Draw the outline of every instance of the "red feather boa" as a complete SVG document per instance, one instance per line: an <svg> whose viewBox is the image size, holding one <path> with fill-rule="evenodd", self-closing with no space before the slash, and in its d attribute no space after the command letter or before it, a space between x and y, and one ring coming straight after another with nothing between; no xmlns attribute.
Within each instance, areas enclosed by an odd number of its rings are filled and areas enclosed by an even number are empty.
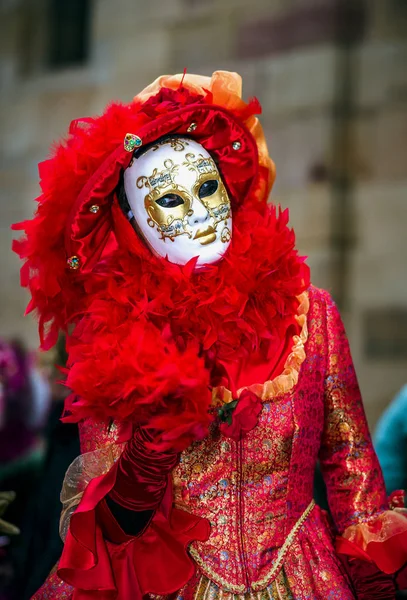
<svg viewBox="0 0 407 600"><path fill-rule="evenodd" d="M258 173L249 194L231 198L233 210L233 234L231 246L223 260L204 271L194 272L194 260L182 268L155 257L144 247L115 203L109 217L112 236L97 267L91 273L71 272L66 265L66 226L78 195L98 168L122 143L125 134L186 104L212 104L212 93L195 94L182 87L176 90L163 89L143 103L137 100L129 105L113 105L99 118L73 121L66 141L55 149L54 157L40 165L42 194L35 219L13 226L26 231L26 238L14 243L14 249L26 262L22 269L22 285L29 287L32 297L28 310L38 310L41 345L46 349L55 343L59 330L75 329L68 337L69 354L67 384L73 391L66 404L66 420L77 421L84 418L135 420L149 423L163 432L161 442L179 449L205 434L211 421L208 411L211 401L210 386L218 383L221 362L239 361L243 365L254 352L264 361L272 357L297 309L297 298L309 285L309 270L294 249L294 233L287 228L288 214L267 206L266 201L273 174L269 157L259 153ZM228 110L250 128L260 144L262 135L255 124L254 114L260 110L256 102L246 104L237 97L229 101ZM246 178L245 165L238 162L223 174L227 187ZM215 131L212 143L220 149L230 144L229 133Z"/></svg>
<svg viewBox="0 0 407 600"><path fill-rule="evenodd" d="M67 384L73 391L66 407L70 414L66 419L76 421L89 416L105 419L132 419L149 422L154 427L165 432L161 439L169 445L182 449L194 439L204 436L211 421L208 411L211 402L210 385L215 384L214 377L219 361L239 360L245 362L255 350L266 361L286 332L287 323L297 311L298 297L309 285L309 269L294 249L295 239L293 231L287 227L288 212L257 203L237 212L234 218L232 243L224 259L203 271L194 271L194 261L181 268L141 250L136 234L132 231L134 246L139 247L140 253L129 253L127 247L114 251L99 268L97 275L88 285L89 305L69 341L69 369Z"/></svg>

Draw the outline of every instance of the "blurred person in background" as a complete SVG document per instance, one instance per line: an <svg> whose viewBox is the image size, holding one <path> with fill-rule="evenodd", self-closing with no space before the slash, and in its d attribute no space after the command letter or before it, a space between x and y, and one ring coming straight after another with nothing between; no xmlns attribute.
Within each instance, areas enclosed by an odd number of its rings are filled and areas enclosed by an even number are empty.
<svg viewBox="0 0 407 600"><path fill-rule="evenodd" d="M62 374L61 370L66 364L65 336L61 335L55 348L55 352L51 351L45 354L41 361L42 371L47 374L51 389L51 404L43 435L45 442L45 458L35 492L29 499L21 524L22 539L16 559L17 576L15 580L14 589L15 598L29 598L40 586L60 556L63 546L59 531L59 524L61 509L60 492L65 473L69 465L80 452L77 424L64 424L60 421L63 411L64 401L67 395L67 389L61 383Z"/></svg>
<svg viewBox="0 0 407 600"><path fill-rule="evenodd" d="M377 423L374 438L375 449L382 469L387 492L390 494L396 490L405 490L407 487L407 385L405 385L393 399ZM403 590L407 590L407 572L405 568L398 576L399 585ZM407 591L400 591L397 598L407 598Z"/></svg>
<svg viewBox="0 0 407 600"><path fill-rule="evenodd" d="M65 401L64 421L79 424L82 454L69 466L63 486L61 532L65 541L61 559L34 598L139 600L143 597L237 599L262 593L271 599L314 600L393 599L396 592L393 574L407 561L407 519L389 505L379 464L373 449L346 336L339 312L329 294L310 285L309 270L295 248L295 235L287 226L288 214L267 203L275 172L257 116L261 109L256 99L246 104L241 98L241 78L235 73L217 71L212 78L186 74L159 78L127 105L112 104L100 118L73 121L66 141L55 149L54 157L40 165L42 194L35 218L18 225L27 235L14 246L26 262L23 268L32 297L30 305L39 312L42 347L53 346L61 329L68 334L67 384L73 392ZM314 470L318 456L336 529L335 534L312 496Z"/></svg>
<svg viewBox="0 0 407 600"><path fill-rule="evenodd" d="M7 520L4 514L9 506L15 499L15 492L9 491L0 491L0 600L5 600L11 597L7 590L10 589L11 583L14 575L12 565L7 552L7 547L10 541L10 536L19 535L20 531L19 529Z"/></svg>
<svg viewBox="0 0 407 600"><path fill-rule="evenodd" d="M406 489L407 485L407 384L398 393L384 412L377 424L374 439L375 448L381 465L388 493L400 489Z"/></svg>
<svg viewBox="0 0 407 600"><path fill-rule="evenodd" d="M44 457L44 445L41 435L48 413L50 397L50 388L38 365L36 355L28 352L21 342L15 340L10 342L0 339L0 492L4 508L13 500L7 511L7 520L15 526L21 527L24 512L30 498L34 493ZM1 559L1 570L4 576L0 580L0 593L9 595L13 580L16 576L14 556L22 542L21 535L10 540L9 535L17 531L9 526L1 539L2 550Z"/></svg>
<svg viewBox="0 0 407 600"><path fill-rule="evenodd" d="M34 484L43 460L44 452L43 440L40 435L47 417L50 401L50 388L48 382L39 369L36 355L29 353L19 341L7 342L0 339L0 380L1 384L0 417L0 487L1 491L14 490L18 496L9 511L16 523L20 521L23 507L27 501L28 491Z"/></svg>

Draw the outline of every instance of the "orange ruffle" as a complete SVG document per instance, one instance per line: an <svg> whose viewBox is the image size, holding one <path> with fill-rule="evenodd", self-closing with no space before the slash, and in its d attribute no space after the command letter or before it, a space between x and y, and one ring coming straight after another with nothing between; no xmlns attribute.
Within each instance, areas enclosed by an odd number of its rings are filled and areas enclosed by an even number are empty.
<svg viewBox="0 0 407 600"><path fill-rule="evenodd" d="M222 71L215 71L211 77L192 74L163 75L159 77L134 98L134 100L144 102L150 97L158 93L161 88L178 89L181 85L196 94L204 94L208 91L212 93L214 104L230 110L244 111L247 105L242 99L242 79L240 75L234 72ZM259 200L267 200L270 191L275 179L275 166L269 155L263 130L257 117L251 116L242 119L245 125L253 136L258 149L259 167L268 173L268 177L260 178L265 187L256 191L256 195Z"/></svg>
<svg viewBox="0 0 407 600"><path fill-rule="evenodd" d="M402 514L396 511L389 510L382 513L373 520L348 527L340 538L339 536L336 541L336 548L338 553L374 562L381 571L388 574L396 572L407 562L407 518Z"/></svg>

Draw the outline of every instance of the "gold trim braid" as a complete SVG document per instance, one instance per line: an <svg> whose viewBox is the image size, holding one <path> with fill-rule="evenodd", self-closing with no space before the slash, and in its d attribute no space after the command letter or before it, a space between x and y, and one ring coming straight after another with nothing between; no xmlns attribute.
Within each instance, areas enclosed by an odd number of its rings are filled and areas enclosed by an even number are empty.
<svg viewBox="0 0 407 600"><path fill-rule="evenodd" d="M279 551L275 562L271 570L266 576L252 584L253 590L257 591L262 589L268 585L270 581L282 567L284 559L297 534L315 506L315 502L313 499L295 524L288 535L283 545Z"/></svg>
<svg viewBox="0 0 407 600"><path fill-rule="evenodd" d="M279 550L277 557L270 570L266 575L259 580L251 583L251 590L256 591L261 591L267 587L283 566L284 559L296 536L315 506L315 501L312 500L290 531L284 543ZM225 591L237 594L242 594L247 591L244 585L235 585L230 583L216 573L208 566L195 549L191 546L189 553L196 563L211 580L216 584L222 587Z"/></svg>

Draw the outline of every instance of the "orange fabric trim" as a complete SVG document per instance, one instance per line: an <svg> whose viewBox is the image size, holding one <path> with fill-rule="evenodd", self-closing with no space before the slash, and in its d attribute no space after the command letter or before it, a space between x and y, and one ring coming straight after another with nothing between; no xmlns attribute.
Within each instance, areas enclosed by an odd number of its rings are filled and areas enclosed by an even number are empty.
<svg viewBox="0 0 407 600"><path fill-rule="evenodd" d="M337 538L337 551L346 554L354 556L361 550L374 562L380 570L386 573L393 573L402 567L407 560L407 518L401 512L389 510L382 513L370 521L350 526L346 529L341 538Z"/></svg>
<svg viewBox="0 0 407 600"><path fill-rule="evenodd" d="M134 101L143 103L150 97L158 93L162 87L178 89L181 85L196 94L204 94L209 91L213 96L213 104L220 106L228 110L244 110L247 105L242 99L242 78L238 73L226 71L215 71L211 77L192 74L163 75L159 77L134 98ZM255 194L259 200L266 200L274 182L276 173L274 162L270 158L263 130L257 117L253 116L242 120L254 138L258 149L259 163L260 168L268 171L269 176L265 178L266 182L264 189L258 189Z"/></svg>

